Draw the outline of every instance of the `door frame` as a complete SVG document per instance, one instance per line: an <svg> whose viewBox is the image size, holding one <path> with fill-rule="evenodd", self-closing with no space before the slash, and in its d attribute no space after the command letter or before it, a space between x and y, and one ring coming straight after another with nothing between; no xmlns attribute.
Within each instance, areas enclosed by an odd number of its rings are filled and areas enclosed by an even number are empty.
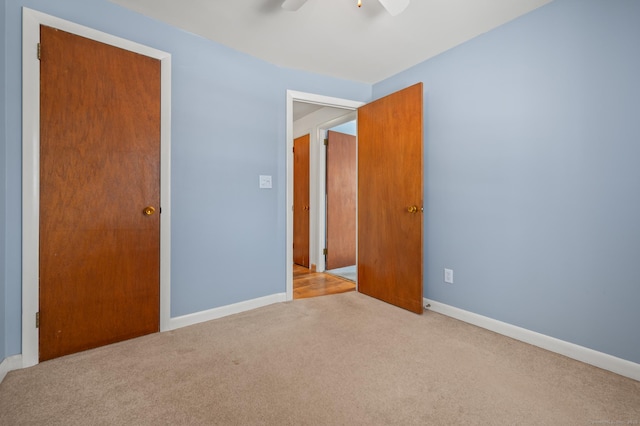
<svg viewBox="0 0 640 426"><path fill-rule="evenodd" d="M286 301L293 301L293 138L293 105L295 101L355 111L366 102L363 102L291 90L287 90L286 95L286 202L286 253L285 257L286 263L285 267L286 279Z"/></svg>
<svg viewBox="0 0 640 426"><path fill-rule="evenodd" d="M40 24L45 25L100 42L151 57L159 60L161 65L161 92L160 197L161 201L160 236L160 331L170 330L170 241L171 207L170 203L171 125L171 54L27 8L23 8L22 89L23 110L22 145L23 154L22 169L22 361L23 367L35 366L39 361L39 334L35 324L36 314L39 310L39 192L40 180L39 172L40 122L40 69L37 57L37 44L40 39Z"/></svg>

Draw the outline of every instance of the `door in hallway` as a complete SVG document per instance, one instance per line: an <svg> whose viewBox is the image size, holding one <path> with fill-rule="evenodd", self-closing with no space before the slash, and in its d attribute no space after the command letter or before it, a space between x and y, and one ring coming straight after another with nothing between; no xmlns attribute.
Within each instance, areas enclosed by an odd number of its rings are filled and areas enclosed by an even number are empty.
<svg viewBox="0 0 640 426"><path fill-rule="evenodd" d="M357 192L356 169L356 138L355 136L329 130L327 135L326 162L326 244L327 251L326 260L326 269L331 270L356 264L356 198Z"/></svg>
<svg viewBox="0 0 640 426"><path fill-rule="evenodd" d="M293 200L293 259L294 263L309 268L310 233L310 135L308 134L294 139L294 158L293 171L294 175L293 182L294 189Z"/></svg>
<svg viewBox="0 0 640 426"><path fill-rule="evenodd" d="M159 331L160 227L160 64L158 60L42 25L41 30L40 95L40 181L39 302L40 308L39 357L41 361Z"/></svg>
<svg viewBox="0 0 640 426"><path fill-rule="evenodd" d="M422 82L358 108L358 119L358 290L363 293L420 314L423 308L423 252L422 244L423 222L422 208L423 186L423 93Z"/></svg>

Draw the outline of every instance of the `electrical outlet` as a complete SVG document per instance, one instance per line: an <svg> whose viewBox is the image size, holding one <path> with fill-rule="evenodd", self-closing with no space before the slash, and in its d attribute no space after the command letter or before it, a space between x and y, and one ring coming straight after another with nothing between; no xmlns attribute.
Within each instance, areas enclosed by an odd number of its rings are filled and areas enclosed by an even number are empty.
<svg viewBox="0 0 640 426"><path fill-rule="evenodd" d="M454 270L445 268L444 271L444 282L446 283L453 284L453 271Z"/></svg>

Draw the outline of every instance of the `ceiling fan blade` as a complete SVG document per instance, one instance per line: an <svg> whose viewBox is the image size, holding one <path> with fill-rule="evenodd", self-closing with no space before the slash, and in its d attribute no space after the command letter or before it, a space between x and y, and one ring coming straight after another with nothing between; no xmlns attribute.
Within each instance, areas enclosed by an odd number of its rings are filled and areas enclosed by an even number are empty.
<svg viewBox="0 0 640 426"><path fill-rule="evenodd" d="M284 9L288 11L296 11L305 4L307 0L284 0L281 6Z"/></svg>
<svg viewBox="0 0 640 426"><path fill-rule="evenodd" d="M405 10L409 4L411 0L378 0L382 5L392 16L396 16Z"/></svg>

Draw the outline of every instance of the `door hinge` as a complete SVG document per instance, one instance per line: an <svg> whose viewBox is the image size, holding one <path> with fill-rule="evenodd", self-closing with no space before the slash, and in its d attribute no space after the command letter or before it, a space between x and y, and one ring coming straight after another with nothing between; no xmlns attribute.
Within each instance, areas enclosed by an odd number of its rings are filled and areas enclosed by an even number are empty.
<svg viewBox="0 0 640 426"><path fill-rule="evenodd" d="M323 251L323 255L325 255L325 257L328 253L328 252L327 248L324 248Z"/></svg>
<svg viewBox="0 0 640 426"><path fill-rule="evenodd" d="M38 312L36 312L35 317L35 324L36 328L39 328L40 324L40 313Z"/></svg>
<svg viewBox="0 0 640 426"><path fill-rule="evenodd" d="M324 140L324 145L327 146L328 146L329 140L330 139L326 138Z"/></svg>
<svg viewBox="0 0 640 426"><path fill-rule="evenodd" d="M293 153L295 153L295 147L293 147L292 150Z"/></svg>
<svg viewBox="0 0 640 426"><path fill-rule="evenodd" d="M37 43L37 59L40 60L41 58L41 43Z"/></svg>

